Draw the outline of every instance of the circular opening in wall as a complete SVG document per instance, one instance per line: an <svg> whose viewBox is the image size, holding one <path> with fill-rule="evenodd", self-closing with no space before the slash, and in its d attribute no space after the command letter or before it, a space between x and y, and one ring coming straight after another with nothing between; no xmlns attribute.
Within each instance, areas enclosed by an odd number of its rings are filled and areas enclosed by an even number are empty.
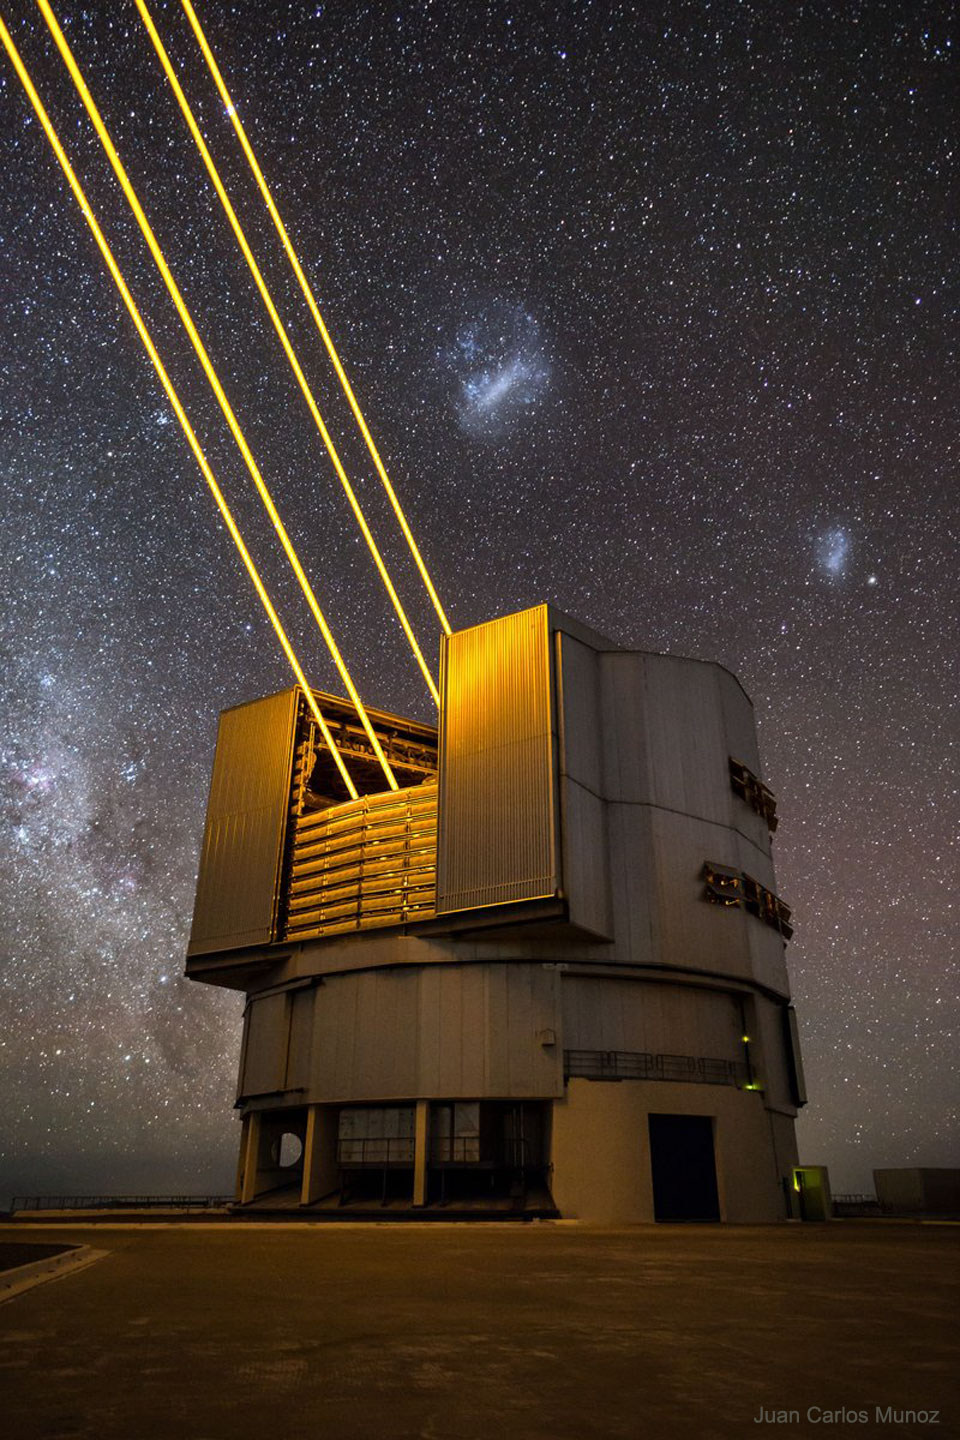
<svg viewBox="0 0 960 1440"><path fill-rule="evenodd" d="M293 1133L286 1132L274 1142L273 1150L276 1163L282 1168L289 1168L296 1165L300 1161L303 1151L303 1147L301 1139Z"/></svg>

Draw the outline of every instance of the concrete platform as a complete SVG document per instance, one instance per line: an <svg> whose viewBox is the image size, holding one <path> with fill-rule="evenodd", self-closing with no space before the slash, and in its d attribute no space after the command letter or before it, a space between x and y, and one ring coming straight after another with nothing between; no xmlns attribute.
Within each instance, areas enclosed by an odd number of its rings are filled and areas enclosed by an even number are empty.
<svg viewBox="0 0 960 1440"><path fill-rule="evenodd" d="M232 1210L233 1217L246 1219L252 1217L334 1221L349 1219L367 1219L402 1222L425 1223L466 1220L505 1221L527 1221L560 1218L548 1190L541 1187L531 1187L522 1200L505 1197L452 1198L444 1202L435 1201L420 1207L413 1206L410 1200L394 1197L383 1199L373 1196L344 1198L336 1192L309 1206L301 1206L299 1189L295 1187L276 1190Z"/></svg>
<svg viewBox="0 0 960 1440"><path fill-rule="evenodd" d="M960 1228L865 1221L761 1228L681 1226L596 1231L568 1223L403 1226L358 1224L96 1225L95 1244L111 1253L93 1267L23 1295L0 1308L0 1377L5 1433L13 1440L259 1440L263 1436L317 1440L586 1440L701 1440L758 1435L958 1436L956 1313ZM29 1231L48 1243L88 1243L93 1227L66 1225ZM0 1242L23 1239L21 1227L0 1228Z"/></svg>

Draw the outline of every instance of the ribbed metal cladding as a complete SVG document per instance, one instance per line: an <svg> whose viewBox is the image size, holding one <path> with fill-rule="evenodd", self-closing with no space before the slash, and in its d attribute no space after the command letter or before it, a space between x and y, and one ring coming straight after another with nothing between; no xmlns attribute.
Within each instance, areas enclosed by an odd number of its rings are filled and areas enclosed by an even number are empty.
<svg viewBox="0 0 960 1440"><path fill-rule="evenodd" d="M297 694L294 689L226 711L221 715L188 956L271 942L274 938L276 907L292 770Z"/></svg>
<svg viewBox="0 0 960 1440"><path fill-rule="evenodd" d="M559 885L557 861L555 748L548 609L543 605L450 636L445 640L441 729L437 912L442 913L556 894Z"/></svg>
<svg viewBox="0 0 960 1440"><path fill-rule="evenodd" d="M437 784L427 783L404 790L371 795L295 819L286 898L285 940L301 940L423 919L435 914L436 874Z"/></svg>

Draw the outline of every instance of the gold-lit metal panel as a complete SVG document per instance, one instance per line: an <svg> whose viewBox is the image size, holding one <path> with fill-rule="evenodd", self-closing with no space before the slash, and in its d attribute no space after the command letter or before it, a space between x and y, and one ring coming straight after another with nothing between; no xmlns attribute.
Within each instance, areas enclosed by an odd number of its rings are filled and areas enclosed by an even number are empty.
<svg viewBox="0 0 960 1440"><path fill-rule="evenodd" d="M269 943L274 939L277 894L289 802L298 691L292 689L224 712L221 716L188 956Z"/></svg>
<svg viewBox="0 0 960 1440"><path fill-rule="evenodd" d="M288 940L308 939L427 918L435 913L436 875L437 784L432 782L396 792L383 792L301 816L294 821L283 937Z"/></svg>
<svg viewBox="0 0 960 1440"><path fill-rule="evenodd" d="M559 887L556 828L556 745L548 609L541 606L448 636L443 643L443 701L441 718L437 912L442 913L554 895Z"/></svg>

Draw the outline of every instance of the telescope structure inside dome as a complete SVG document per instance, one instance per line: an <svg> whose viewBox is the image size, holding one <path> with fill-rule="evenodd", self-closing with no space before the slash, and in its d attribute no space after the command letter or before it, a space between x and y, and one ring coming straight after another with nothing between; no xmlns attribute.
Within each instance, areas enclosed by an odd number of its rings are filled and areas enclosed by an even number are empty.
<svg viewBox="0 0 960 1440"><path fill-rule="evenodd" d="M300 687L235 707L221 716L187 963L188 977L246 993L237 1105L242 1119L236 1201L245 1208L368 1214L565 1216L600 1222L671 1220L776 1221L789 1215L797 1110L805 1099L785 958L791 914L777 895L770 847L776 804L762 777L752 705L735 677L716 663L622 649L545 604L443 637L438 729L370 708L367 712L400 789L384 790L383 772L349 701L315 694L360 797L350 800Z"/></svg>

